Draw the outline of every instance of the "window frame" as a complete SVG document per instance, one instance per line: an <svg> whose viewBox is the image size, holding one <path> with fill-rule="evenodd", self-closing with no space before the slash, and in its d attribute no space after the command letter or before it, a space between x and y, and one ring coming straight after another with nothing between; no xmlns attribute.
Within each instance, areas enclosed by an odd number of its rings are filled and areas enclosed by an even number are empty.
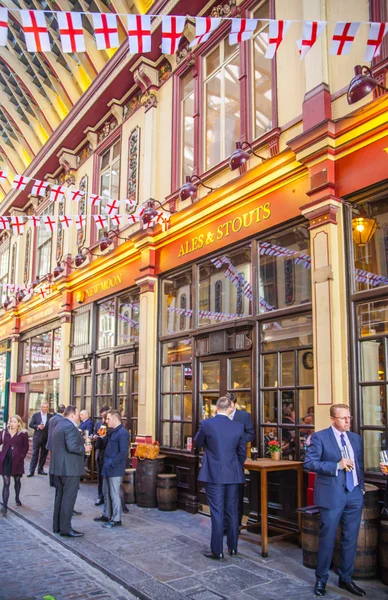
<svg viewBox="0 0 388 600"><path fill-rule="evenodd" d="M4 254L7 254L7 258L6 260L7 266L6 270L2 276L0 271L0 282L1 287L0 294L0 304L4 304L3 303L8 294L8 290L1 284L8 283L9 277L10 262L11 246L11 238L6 232L2 237L0 244L0 270L1 268Z"/></svg>
<svg viewBox="0 0 388 600"><path fill-rule="evenodd" d="M102 199L100 203L100 213L110 198L113 199L112 190L112 169L118 165L118 187L117 200L120 196L121 157L121 140L115 140L112 144L101 153L99 157L100 166L99 179L99 194ZM109 172L109 196L105 203L102 193L102 178ZM108 217L107 227L97 231L97 236L99 240L106 235L111 228L111 219ZM102 169L102 162L104 158L109 152L108 164ZM118 155L114 158L114 150L118 145Z"/></svg>
<svg viewBox="0 0 388 600"><path fill-rule="evenodd" d="M35 273L38 278L41 279L48 275L51 271L52 259L53 237L53 232L48 232L45 228L45 226L41 223L37 229L36 240L36 262ZM49 254L48 269L46 273L41 272L42 263L41 263L43 254L42 251L49 246ZM54 216L54 203L50 202L46 208L40 213L40 218L47 215ZM40 242L40 237L44 231L45 236L42 242Z"/></svg>

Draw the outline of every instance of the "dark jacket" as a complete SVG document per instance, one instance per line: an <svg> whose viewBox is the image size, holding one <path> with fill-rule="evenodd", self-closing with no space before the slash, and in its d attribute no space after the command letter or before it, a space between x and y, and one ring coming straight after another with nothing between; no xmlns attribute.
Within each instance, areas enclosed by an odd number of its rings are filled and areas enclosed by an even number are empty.
<svg viewBox="0 0 388 600"><path fill-rule="evenodd" d="M215 417L202 421L194 440L195 447L204 447L204 453L202 465L199 475L198 480L209 483L220 484L230 484L245 483L245 478L243 468L246 456L246 442L243 425L223 415L216 415Z"/></svg>
<svg viewBox="0 0 388 600"><path fill-rule="evenodd" d="M251 415L247 411L241 410L236 409L233 419L233 421L239 422L243 424L244 428L244 432L247 443L253 441L255 437L255 433L252 421Z"/></svg>
<svg viewBox="0 0 388 600"><path fill-rule="evenodd" d="M0 474L2 474L2 469L3 461L10 446L12 449L12 466L11 475L24 475L24 460L27 454L29 446L28 438L28 434L25 430L18 433L12 438L8 430L2 430L0 433L0 445L3 444L0 453Z"/></svg>
<svg viewBox="0 0 388 600"><path fill-rule="evenodd" d="M64 418L62 414L56 413L55 413L49 421L48 424L48 436L47 441L46 448L51 451L51 447L52 439L53 432L57 424Z"/></svg>
<svg viewBox="0 0 388 600"><path fill-rule="evenodd" d="M53 414L47 413L47 419L45 427L41 430L37 428L42 422L41 413L40 411L34 414L33 414L30 422L29 427L34 430L33 438L33 442L43 443L47 443L48 433L48 424L50 419L52 418Z"/></svg>
<svg viewBox="0 0 388 600"><path fill-rule="evenodd" d="M85 455L84 448L84 441L77 427L68 418L63 418L56 426L53 433L51 443L50 474L60 476L84 476L84 459Z"/></svg>
<svg viewBox="0 0 388 600"><path fill-rule="evenodd" d="M102 475L106 477L120 477L125 475L126 461L128 454L130 438L129 432L121 424L113 430L108 429L107 440L102 471Z"/></svg>
<svg viewBox="0 0 388 600"><path fill-rule="evenodd" d="M337 465L342 459L341 451L331 427L312 434L310 443L307 449L306 456L304 464L305 468L317 474L314 487L314 500L316 505L323 508L338 508L346 504L346 474L345 470L337 470ZM361 439L359 435L351 432L346 432L354 453L356 470L361 491L365 489L364 478L363 455Z"/></svg>
<svg viewBox="0 0 388 600"><path fill-rule="evenodd" d="M93 431L94 429L92 420L89 417L86 421L82 422L80 422L79 427L83 435L87 430L89 434L89 436L93 435Z"/></svg>

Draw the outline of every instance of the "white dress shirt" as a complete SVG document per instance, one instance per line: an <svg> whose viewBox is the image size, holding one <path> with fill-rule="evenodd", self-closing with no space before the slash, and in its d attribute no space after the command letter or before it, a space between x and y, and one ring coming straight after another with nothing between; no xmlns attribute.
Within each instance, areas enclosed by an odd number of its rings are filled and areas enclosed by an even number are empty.
<svg viewBox="0 0 388 600"><path fill-rule="evenodd" d="M342 455L343 446L342 444L341 437L342 433L343 433L345 442L348 449L349 455L355 466L355 458L354 451L351 444L346 432L342 432L338 431L334 426L331 426L335 436L336 440L341 452L341 457ZM359 485L356 467L352 470L354 485L355 487ZM338 470L337 473L338 476Z"/></svg>
<svg viewBox="0 0 388 600"><path fill-rule="evenodd" d="M45 413L41 412L41 420L43 425L45 426L47 421L47 413L43 414Z"/></svg>

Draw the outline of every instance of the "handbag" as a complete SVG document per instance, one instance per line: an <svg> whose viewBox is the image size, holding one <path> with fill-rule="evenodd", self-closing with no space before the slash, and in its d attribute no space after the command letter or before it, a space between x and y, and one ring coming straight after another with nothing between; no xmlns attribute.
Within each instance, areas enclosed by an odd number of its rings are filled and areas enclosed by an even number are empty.
<svg viewBox="0 0 388 600"><path fill-rule="evenodd" d="M151 460L155 460L158 456L160 447L159 442L156 441L151 444L141 443L137 444L135 452L135 457L141 460L147 459Z"/></svg>

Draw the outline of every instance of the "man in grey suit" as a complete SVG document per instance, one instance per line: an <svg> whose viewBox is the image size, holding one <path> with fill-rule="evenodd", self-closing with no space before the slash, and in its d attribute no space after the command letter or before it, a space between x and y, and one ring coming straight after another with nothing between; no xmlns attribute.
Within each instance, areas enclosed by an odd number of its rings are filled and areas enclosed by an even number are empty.
<svg viewBox="0 0 388 600"><path fill-rule="evenodd" d="M56 426L52 436L51 449L50 474L54 474L56 491L53 520L53 531L67 537L80 537L84 534L73 530L71 520L78 491L80 478L84 473L84 467L85 449L90 451L91 447L85 448L83 439L78 430L79 411L77 407L69 405L64 412L64 417Z"/></svg>
<svg viewBox="0 0 388 600"><path fill-rule="evenodd" d="M46 447L47 450L51 451L52 436L55 428L58 423L63 420L63 414L66 408L64 404L59 404L58 407L57 411L51 418L48 423L48 435Z"/></svg>

